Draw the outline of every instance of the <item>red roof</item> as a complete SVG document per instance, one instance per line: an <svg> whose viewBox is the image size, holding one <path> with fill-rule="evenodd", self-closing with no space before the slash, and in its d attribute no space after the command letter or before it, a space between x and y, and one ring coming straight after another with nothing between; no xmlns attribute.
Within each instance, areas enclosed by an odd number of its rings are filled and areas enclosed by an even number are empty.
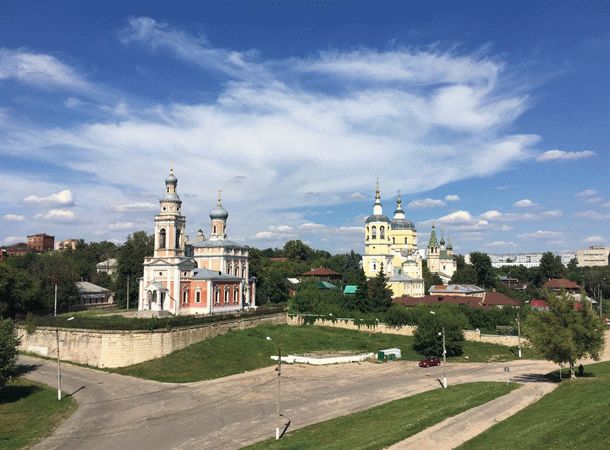
<svg viewBox="0 0 610 450"><path fill-rule="evenodd" d="M484 306L520 306L521 304L519 301L499 292L486 292L484 296L483 303Z"/></svg>
<svg viewBox="0 0 610 450"><path fill-rule="evenodd" d="M424 304L428 305L437 303L458 304L465 304L472 307L481 306L482 297L442 295L427 295L423 297L402 296L393 299L393 303L401 304L407 306L414 306Z"/></svg>
<svg viewBox="0 0 610 450"><path fill-rule="evenodd" d="M336 276L340 277L342 275L330 269L322 267L319 268L316 268L302 274L302 276Z"/></svg>
<svg viewBox="0 0 610 450"><path fill-rule="evenodd" d="M536 308L547 308L548 306L546 303L546 301L541 299L532 299L530 305L531 303L531 307Z"/></svg>
<svg viewBox="0 0 610 450"><path fill-rule="evenodd" d="M570 280L561 278L562 279L551 279L544 284L544 287L548 289L568 289L566 290L575 289L577 290L581 288L578 284Z"/></svg>

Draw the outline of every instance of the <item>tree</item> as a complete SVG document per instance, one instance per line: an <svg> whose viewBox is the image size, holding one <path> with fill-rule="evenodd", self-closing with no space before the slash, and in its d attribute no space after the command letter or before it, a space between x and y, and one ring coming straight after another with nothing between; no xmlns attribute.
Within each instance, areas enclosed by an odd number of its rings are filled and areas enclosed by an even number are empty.
<svg viewBox="0 0 610 450"><path fill-rule="evenodd" d="M129 288L130 306L137 304L138 286L137 279L143 276L143 264L145 256L152 256L154 249L154 235L149 235L144 231L139 231L128 236L127 241L116 251L117 259L117 265L115 287L115 298L118 305L122 307L126 306L127 277L129 276Z"/></svg>
<svg viewBox="0 0 610 450"><path fill-rule="evenodd" d="M353 281L357 286L357 290L355 294L346 298L346 307L349 309L364 312L370 311L369 298L369 288L368 281L362 268L358 268L360 269L356 273L356 277Z"/></svg>
<svg viewBox="0 0 610 450"><path fill-rule="evenodd" d="M314 255L313 249L305 244L300 240L290 240L285 243L283 250L284 256L290 259L297 260L306 261L312 259Z"/></svg>
<svg viewBox="0 0 610 450"><path fill-rule="evenodd" d="M464 338L461 325L459 321L453 319L449 316L435 314L435 315L430 314L422 317L419 322L416 330L414 334L414 342L413 349L419 354L423 356L442 356L443 345L441 332L444 326L445 334L445 347L447 352L447 356L457 356L463 354L463 346Z"/></svg>
<svg viewBox="0 0 610 450"><path fill-rule="evenodd" d="M491 261L491 260L487 254L479 252L474 252L470 254L470 261L476 276L476 285L485 288L491 288L496 286L497 280Z"/></svg>
<svg viewBox="0 0 610 450"><path fill-rule="evenodd" d="M17 313L23 314L33 310L42 309L42 305L39 303L40 291L38 281L27 271L23 270L19 270L4 264L0 264L0 317L5 317L14 318Z"/></svg>
<svg viewBox="0 0 610 450"><path fill-rule="evenodd" d="M428 265L424 262L422 269L422 273L424 281L425 293L426 295L429 294L429 290L431 286L444 284L439 275L435 273L431 273L427 266Z"/></svg>
<svg viewBox="0 0 610 450"><path fill-rule="evenodd" d="M575 364L580 358L589 357L598 360L604 344L604 326L602 320L593 314L590 302L582 296L581 307L577 310L574 297L567 293L555 294L547 291L546 298L549 309L548 311L529 315L524 325L524 334L532 344L547 360L551 360L557 363L568 363L570 367L571 378L575 378Z"/></svg>
<svg viewBox="0 0 610 450"><path fill-rule="evenodd" d="M561 261L561 257L559 255L555 255L551 252L546 252L542 255L539 266L540 275L543 281L554 278L561 278L565 276L566 271Z"/></svg>
<svg viewBox="0 0 610 450"><path fill-rule="evenodd" d="M9 319L0 319L0 390L4 387L7 381L15 372L16 363L18 354L17 348L20 342L17 336L13 322Z"/></svg>
<svg viewBox="0 0 610 450"><path fill-rule="evenodd" d="M465 265L460 268L458 268L451 278L450 283L455 284L477 284L477 276L475 271L472 265Z"/></svg>
<svg viewBox="0 0 610 450"><path fill-rule="evenodd" d="M383 263L375 278L368 281L368 295L369 311L386 311L392 304L392 291L388 284L389 278L384 274Z"/></svg>
<svg viewBox="0 0 610 450"><path fill-rule="evenodd" d="M362 269L360 267L360 263L361 257L352 250L349 255L346 256L345 263L342 269L343 277L343 281L344 285L357 285L360 279L360 273Z"/></svg>

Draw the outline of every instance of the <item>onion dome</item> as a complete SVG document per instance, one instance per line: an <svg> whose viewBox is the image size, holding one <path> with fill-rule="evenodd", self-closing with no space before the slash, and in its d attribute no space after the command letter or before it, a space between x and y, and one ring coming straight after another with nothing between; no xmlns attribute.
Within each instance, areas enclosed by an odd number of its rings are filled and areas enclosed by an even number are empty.
<svg viewBox="0 0 610 450"><path fill-rule="evenodd" d="M177 179L175 175L174 176L173 167L170 171L169 175L166 177L165 182L167 184L169 184L176 185L178 180Z"/></svg>
<svg viewBox="0 0 610 450"><path fill-rule="evenodd" d="M228 211L222 206L221 201L220 190L218 196L217 205L210 211L209 215L212 220L216 219L225 220L228 218Z"/></svg>

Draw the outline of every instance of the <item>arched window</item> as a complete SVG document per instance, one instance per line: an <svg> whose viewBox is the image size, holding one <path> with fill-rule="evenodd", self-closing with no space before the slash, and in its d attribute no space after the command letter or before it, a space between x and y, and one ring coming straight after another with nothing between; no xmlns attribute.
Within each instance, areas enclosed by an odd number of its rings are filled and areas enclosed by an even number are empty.
<svg viewBox="0 0 610 450"><path fill-rule="evenodd" d="M195 301L195 303L201 303L201 293L198 289L196 292Z"/></svg>
<svg viewBox="0 0 610 450"><path fill-rule="evenodd" d="M176 230L175 243L175 247L173 248L179 248L181 247L180 243L181 231L178 227Z"/></svg>
<svg viewBox="0 0 610 450"><path fill-rule="evenodd" d="M233 293L233 302L234 304L238 304L238 289L239 288L235 287Z"/></svg>
<svg viewBox="0 0 610 450"><path fill-rule="evenodd" d="M183 304L187 304L188 302L188 290L186 289L184 290L183 291Z"/></svg>
<svg viewBox="0 0 610 450"><path fill-rule="evenodd" d="M392 243L395 244L395 237L392 237Z"/></svg>
<svg viewBox="0 0 610 450"><path fill-rule="evenodd" d="M375 226L372 226L372 239L376 239L377 234L377 230Z"/></svg>
<svg viewBox="0 0 610 450"><path fill-rule="evenodd" d="M224 303L227 304L229 303L229 288L227 287L225 287L224 294Z"/></svg>
<svg viewBox="0 0 610 450"><path fill-rule="evenodd" d="M376 261L372 261L372 269L375 273L377 270L377 266Z"/></svg>
<svg viewBox="0 0 610 450"><path fill-rule="evenodd" d="M235 276L239 276L239 267L236 265L234 269L234 274Z"/></svg>
<svg viewBox="0 0 610 450"><path fill-rule="evenodd" d="M216 288L215 293L215 304L219 304L220 302L220 292L218 288Z"/></svg>
<svg viewBox="0 0 610 450"><path fill-rule="evenodd" d="M165 229L161 229L159 232L159 248L165 248L166 246L166 231Z"/></svg>
<svg viewBox="0 0 610 450"><path fill-rule="evenodd" d="M382 226L380 228L380 239L385 239L385 228L386 227Z"/></svg>
<svg viewBox="0 0 610 450"><path fill-rule="evenodd" d="M213 234L216 234L217 228L216 230L216 225L214 225L213 228Z"/></svg>
<svg viewBox="0 0 610 450"><path fill-rule="evenodd" d="M405 239L404 243L407 244L408 244L408 239L406 236Z"/></svg>
<svg viewBox="0 0 610 450"><path fill-rule="evenodd" d="M245 278L246 276L246 271L245 267L242 267L242 275L241 273L242 278Z"/></svg>

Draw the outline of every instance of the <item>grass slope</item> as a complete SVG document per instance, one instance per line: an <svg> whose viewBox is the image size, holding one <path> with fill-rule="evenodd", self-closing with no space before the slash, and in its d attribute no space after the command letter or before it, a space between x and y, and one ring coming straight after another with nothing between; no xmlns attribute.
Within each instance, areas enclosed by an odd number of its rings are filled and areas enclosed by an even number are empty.
<svg viewBox="0 0 610 450"><path fill-rule="evenodd" d="M527 408L464 444L460 449L517 449L564 448L597 449L610 449L610 362L589 365L586 375L592 375L574 381L564 380L558 388Z"/></svg>
<svg viewBox="0 0 610 450"><path fill-rule="evenodd" d="M0 391L0 449L18 449L31 446L45 437L63 420L69 416L76 408L76 402L70 397L64 398L60 401L57 400L57 391L46 386L24 379L20 379L10 383Z"/></svg>
<svg viewBox="0 0 610 450"><path fill-rule="evenodd" d="M348 450L359 449L380 449L405 439L445 419L504 395L518 387L514 384L508 386L502 383L480 382L451 386L447 390L439 389L419 394L387 403L364 411L330 420L291 432L278 441L271 439L246 448L252 449L344 449Z"/></svg>
<svg viewBox="0 0 610 450"><path fill-rule="evenodd" d="M221 377L272 365L271 355L276 353L275 347L264 338L270 336L281 345L283 354L300 354L317 351L349 351L354 353L373 352L384 348L397 347L401 349L403 359L412 360L422 359L412 349L413 337L310 326L295 327L284 325L278 326L264 326L243 330L233 331L190 346L161 358L114 370L119 373L166 382L190 382ZM491 360L498 361L516 359L508 347L489 344L466 342L464 346L464 356L449 360L478 362Z"/></svg>

